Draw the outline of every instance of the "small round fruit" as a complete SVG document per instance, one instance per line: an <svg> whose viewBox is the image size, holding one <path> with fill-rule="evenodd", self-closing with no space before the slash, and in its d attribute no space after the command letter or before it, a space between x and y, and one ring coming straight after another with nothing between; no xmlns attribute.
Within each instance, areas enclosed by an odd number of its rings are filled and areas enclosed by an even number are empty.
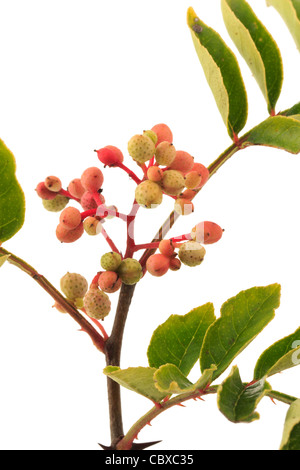
<svg viewBox="0 0 300 470"><path fill-rule="evenodd" d="M159 182L161 181L163 177L163 173L162 169L157 166L154 165L154 166L149 167L147 171L147 175L148 179L154 182Z"/></svg>
<svg viewBox="0 0 300 470"><path fill-rule="evenodd" d="M102 225L100 221L95 217L90 216L86 218L83 223L84 230L88 235L93 236L100 234L102 230Z"/></svg>
<svg viewBox="0 0 300 470"><path fill-rule="evenodd" d="M162 254L155 254L151 256L147 260L146 264L146 268L149 273L154 276L159 277L164 276L162 275L166 274L169 269L170 265L170 258Z"/></svg>
<svg viewBox="0 0 300 470"><path fill-rule="evenodd" d="M197 242L207 244L211 244L215 243L220 240L223 234L223 229L217 224L213 222L206 221L198 224L192 229L191 234L192 239Z"/></svg>
<svg viewBox="0 0 300 470"><path fill-rule="evenodd" d="M196 190L186 189L182 194L181 192L180 197L190 200L191 200L196 196L197 192Z"/></svg>
<svg viewBox="0 0 300 470"><path fill-rule="evenodd" d="M164 239L166 240L161 240L161 242L159 244L159 250L161 254L167 256L167 257L171 257L174 254L175 248L173 244L172 240L170 240Z"/></svg>
<svg viewBox="0 0 300 470"><path fill-rule="evenodd" d="M150 180L146 180L139 184L136 189L135 193L135 197L138 204L143 207L148 209L155 208L160 205L163 199L163 195L161 187L156 183Z"/></svg>
<svg viewBox="0 0 300 470"><path fill-rule="evenodd" d="M59 194L53 193L56 194L55 198L51 200L42 200L43 205L45 209L51 212L59 212L63 210L69 202L69 198L66 197Z"/></svg>
<svg viewBox="0 0 300 470"><path fill-rule="evenodd" d="M143 131L143 134L150 138L154 143L155 145L157 142L158 138L156 133L152 130L147 130Z"/></svg>
<svg viewBox="0 0 300 470"><path fill-rule="evenodd" d="M72 207L67 207L61 212L59 220L62 225L67 229L70 230L76 228L81 222L81 215L80 211L76 208Z"/></svg>
<svg viewBox="0 0 300 470"><path fill-rule="evenodd" d="M155 145L152 139L143 133L142 135L136 135L132 137L128 143L128 151L130 156L138 163L142 164L148 161L153 157L155 150Z"/></svg>
<svg viewBox="0 0 300 470"><path fill-rule="evenodd" d="M127 258L123 260L122 260L117 271L123 283L127 285L133 285L137 283L141 278L143 276L143 272L141 264L136 260L131 258Z"/></svg>
<svg viewBox="0 0 300 470"><path fill-rule="evenodd" d="M60 282L60 286L61 290L68 299L72 301L83 298L88 290L88 283L86 279L82 275L75 273L71 273L67 272L61 279Z"/></svg>
<svg viewBox="0 0 300 470"><path fill-rule="evenodd" d="M161 123L154 126L153 126L151 130L157 135L157 141L156 145L164 141L167 141L171 143L173 142L173 135L170 128L165 124L163 123Z"/></svg>
<svg viewBox="0 0 300 470"><path fill-rule="evenodd" d="M164 141L157 145L155 153L155 159L158 164L162 166L170 166L174 160L176 155L176 150L173 144L167 141Z"/></svg>
<svg viewBox="0 0 300 470"><path fill-rule="evenodd" d="M192 170L192 169L194 165L194 159L188 152L182 151L176 151L176 155L171 165L170 166L171 169L180 171L185 174L186 173Z"/></svg>
<svg viewBox="0 0 300 470"><path fill-rule="evenodd" d="M41 199L46 200L52 200L58 195L52 191L51 191L46 187L44 182L41 182L37 185L36 190L37 194Z"/></svg>
<svg viewBox="0 0 300 470"><path fill-rule="evenodd" d="M173 271L178 271L181 267L181 263L180 259L176 258L172 258L170 261L170 270Z"/></svg>
<svg viewBox="0 0 300 470"><path fill-rule="evenodd" d="M80 223L75 229L70 230L65 228L62 224L58 224L57 228L56 229L56 236L58 240L62 243L72 243L78 240L82 235L84 231L83 224L84 223Z"/></svg>
<svg viewBox="0 0 300 470"><path fill-rule="evenodd" d="M168 170L164 172L162 183L162 188L165 193L169 195L179 195L182 191L183 190L185 185L184 178L181 172L174 170Z"/></svg>
<svg viewBox="0 0 300 470"><path fill-rule="evenodd" d="M196 170L192 170L185 175L185 185L187 189L195 189L199 187L201 183L202 179L202 176Z"/></svg>
<svg viewBox="0 0 300 470"><path fill-rule="evenodd" d="M175 212L176 212L180 215L189 215L194 212L194 205L190 200L180 197L175 201L174 208Z"/></svg>
<svg viewBox="0 0 300 470"><path fill-rule="evenodd" d="M86 169L83 173L81 177L81 182L86 191L95 192L93 191L98 191L102 186L104 179L102 172L99 168L95 167L91 167Z"/></svg>
<svg viewBox="0 0 300 470"><path fill-rule="evenodd" d="M187 242L182 244L180 247L178 254L179 258L181 262L188 266L193 267L194 267L201 264L204 258L206 251L204 247L199 243L194 241L189 241Z"/></svg>
<svg viewBox="0 0 300 470"><path fill-rule="evenodd" d="M45 185L47 189L53 192L58 192L62 189L62 185L61 181L58 177L54 176L48 176L45 180Z"/></svg>
<svg viewBox="0 0 300 470"><path fill-rule="evenodd" d="M101 273L98 280L98 284L101 290L107 293L113 293L117 292L120 288L122 284L122 280L121 279L117 273L113 271L106 271L102 273Z"/></svg>
<svg viewBox="0 0 300 470"><path fill-rule="evenodd" d="M85 191L84 187L83 187L80 179L78 178L74 178L70 183L68 187L68 190L71 195L72 196L76 198L81 199Z"/></svg>
<svg viewBox="0 0 300 470"><path fill-rule="evenodd" d="M94 318L98 320L103 320L109 313L111 309L111 303L109 298L107 294L97 288L89 289L84 298L83 303L84 308L86 312L89 317Z"/></svg>
<svg viewBox="0 0 300 470"><path fill-rule="evenodd" d="M95 200L92 192L86 190L81 198L80 203L83 209L86 210L96 209L98 206L98 205ZM103 203L105 203L105 199L103 195L101 194L98 195L98 196L102 202Z"/></svg>
<svg viewBox="0 0 300 470"><path fill-rule="evenodd" d="M202 188L205 185L209 178L210 174L208 168L203 165L200 163L194 163L194 165L191 171L197 171L198 174L201 175L201 181L198 187L196 188L198 189Z"/></svg>
<svg viewBox="0 0 300 470"><path fill-rule="evenodd" d="M101 162L106 166L112 167L113 166L117 166L118 164L123 162L124 158L123 154L120 149L116 147L108 145L103 148L96 151L98 157Z"/></svg>
<svg viewBox="0 0 300 470"><path fill-rule="evenodd" d="M113 252L109 252L101 256L101 265L104 270L109 271L117 271L121 263L122 259L121 255L119 253Z"/></svg>

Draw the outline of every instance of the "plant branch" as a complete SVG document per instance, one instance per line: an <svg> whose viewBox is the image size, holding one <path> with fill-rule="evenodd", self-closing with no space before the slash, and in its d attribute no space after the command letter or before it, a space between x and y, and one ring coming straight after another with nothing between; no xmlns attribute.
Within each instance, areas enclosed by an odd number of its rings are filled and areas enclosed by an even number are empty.
<svg viewBox="0 0 300 470"><path fill-rule="evenodd" d="M0 255L9 255L7 262L15 266L23 271L36 281L58 304L62 306L67 313L80 325L82 330L88 333L97 349L103 353L105 348L105 342L102 336L80 312L76 309L74 305L63 296L44 276L40 274L31 266L23 260L12 253L0 247Z"/></svg>

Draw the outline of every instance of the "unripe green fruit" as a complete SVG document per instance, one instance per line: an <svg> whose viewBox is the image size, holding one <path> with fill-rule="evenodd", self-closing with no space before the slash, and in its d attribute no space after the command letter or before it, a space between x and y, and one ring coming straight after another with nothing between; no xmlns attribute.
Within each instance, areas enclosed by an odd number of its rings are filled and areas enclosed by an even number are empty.
<svg viewBox="0 0 300 470"><path fill-rule="evenodd" d="M179 195L182 191L183 190L185 185L184 178L181 172L180 171L172 170L168 170L164 172L162 183L162 187L164 192L169 195Z"/></svg>
<svg viewBox="0 0 300 470"><path fill-rule="evenodd" d="M152 275L156 277L160 277L167 273L169 269L170 265L170 258L162 254L155 254L151 256L147 259L146 265L147 271Z"/></svg>
<svg viewBox="0 0 300 470"><path fill-rule="evenodd" d="M81 215L80 211L76 208L72 207L66 207L62 212L59 219L61 224L67 229L71 230L77 227L81 222Z"/></svg>
<svg viewBox="0 0 300 470"><path fill-rule="evenodd" d="M152 130L147 130L143 131L143 134L150 138L153 142L155 144L157 143L158 139L157 134Z"/></svg>
<svg viewBox="0 0 300 470"><path fill-rule="evenodd" d="M89 216L91 217L88 217L84 220L83 225L85 231L88 235L93 236L100 234L102 230L102 225L100 221L97 218L93 217Z"/></svg>
<svg viewBox="0 0 300 470"><path fill-rule="evenodd" d="M97 288L89 289L85 296L83 301L83 305L88 316L95 319L99 320L103 320L109 313L111 309L111 303L109 298L107 294Z"/></svg>
<svg viewBox="0 0 300 470"><path fill-rule="evenodd" d="M76 299L82 299L85 295L88 289L88 283L86 279L82 275L75 273L71 273L67 272L61 279L60 282L60 286L61 290L68 299L72 301L76 301Z"/></svg>
<svg viewBox="0 0 300 470"><path fill-rule="evenodd" d="M113 271L106 271L102 273L101 273L98 280L98 284L101 290L107 293L112 293L117 292L120 288L122 284L122 280L121 279L117 273Z"/></svg>
<svg viewBox="0 0 300 470"><path fill-rule="evenodd" d="M104 270L109 271L117 271L121 263L122 259L121 255L119 253L113 252L108 252L101 257L101 265Z"/></svg>
<svg viewBox="0 0 300 470"><path fill-rule="evenodd" d="M166 141L164 141L157 145L155 153L155 157L156 161L159 165L166 166L170 166L174 160L176 155L176 150L173 144Z"/></svg>
<svg viewBox="0 0 300 470"><path fill-rule="evenodd" d="M194 212L194 205L190 200L183 198L179 197L175 202L174 207L175 212L176 212L180 215L189 215Z"/></svg>
<svg viewBox="0 0 300 470"><path fill-rule="evenodd" d="M183 263L188 266L193 267L201 264L204 258L206 251L205 249L200 243L192 241L188 241L188 242L182 244L180 247L178 254L179 258L182 262Z"/></svg>
<svg viewBox="0 0 300 470"><path fill-rule="evenodd" d="M149 209L154 208L161 204L163 197L162 189L158 184L150 180L146 180L138 185L135 192L135 196L137 203L141 206Z"/></svg>
<svg viewBox="0 0 300 470"><path fill-rule="evenodd" d="M45 180L45 185L47 189L53 192L58 192L62 189L62 185L61 181L58 177L54 176L48 176Z"/></svg>
<svg viewBox="0 0 300 470"><path fill-rule="evenodd" d="M42 203L45 209L51 212L59 212L63 210L66 206L68 204L69 200L68 198L59 194L57 194L54 199L50 200L42 200Z"/></svg>
<svg viewBox="0 0 300 470"><path fill-rule="evenodd" d="M187 189L195 189L199 187L201 183L202 177L197 171L193 170L192 170L185 175L185 185Z"/></svg>
<svg viewBox="0 0 300 470"><path fill-rule="evenodd" d="M141 264L136 260L131 258L123 259L117 271L124 284L128 285L132 285L137 283L141 278L143 274L143 272Z"/></svg>
<svg viewBox="0 0 300 470"><path fill-rule="evenodd" d="M147 135L143 134L144 135L136 135L132 137L128 143L128 151L130 156L138 163L142 164L148 161L153 157L155 150L155 145L153 141Z"/></svg>

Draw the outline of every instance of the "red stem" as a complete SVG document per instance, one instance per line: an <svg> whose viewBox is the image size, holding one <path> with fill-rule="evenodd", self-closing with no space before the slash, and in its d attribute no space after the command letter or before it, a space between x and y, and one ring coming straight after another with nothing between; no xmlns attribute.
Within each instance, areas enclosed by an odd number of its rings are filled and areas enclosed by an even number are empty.
<svg viewBox="0 0 300 470"><path fill-rule="evenodd" d="M87 217L92 216L92 217L96 215L97 209L89 209L91 210L87 210L81 213L81 217L82 221L86 219Z"/></svg>
<svg viewBox="0 0 300 470"><path fill-rule="evenodd" d="M109 245L112 251L117 253L121 254L120 252L112 240L108 235L104 228L102 227L101 233L104 237Z"/></svg>
<svg viewBox="0 0 300 470"><path fill-rule="evenodd" d="M143 181L139 179L136 174L122 163L120 163L122 162L118 163L114 166L118 166L121 169L125 171L130 177L131 178L137 183L135 184L139 184Z"/></svg>
<svg viewBox="0 0 300 470"><path fill-rule="evenodd" d="M134 230L135 219L140 206L137 204L136 200L134 200L131 212L128 214L127 219L127 245L126 249L125 258L133 257L132 256L135 251Z"/></svg>
<svg viewBox="0 0 300 470"><path fill-rule="evenodd" d="M144 249L158 249L160 241L158 241L154 242L136 245L134 247L134 251L136 251ZM176 246L176 244L177 244L182 241L188 241L192 239L191 235L190 234L186 234L180 236L171 238L172 241L175 245L175 247L178 247L180 245Z"/></svg>
<svg viewBox="0 0 300 470"><path fill-rule="evenodd" d="M57 193L64 196L70 199L72 199L78 202L80 202L80 199L77 198L73 196L67 191L63 189L62 189Z"/></svg>

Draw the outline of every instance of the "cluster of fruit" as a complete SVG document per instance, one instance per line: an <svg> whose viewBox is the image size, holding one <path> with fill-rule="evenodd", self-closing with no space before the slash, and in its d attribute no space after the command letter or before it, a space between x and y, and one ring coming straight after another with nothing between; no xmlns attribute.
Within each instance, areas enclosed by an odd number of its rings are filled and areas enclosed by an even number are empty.
<svg viewBox="0 0 300 470"><path fill-rule="evenodd" d="M67 190L63 190L60 178L53 176L47 177L44 182L39 183L36 190L46 209L55 212L61 212L56 232L58 240L65 243L70 243L79 239L85 231L89 236L101 233L105 236L112 250L101 257L101 267L103 271L98 272L90 286L84 277L76 273L67 273L61 280L61 290L69 300L78 308L82 308L91 318L104 320L111 308L111 303L108 295L118 291L122 284L134 285L141 279L146 271L157 277L163 276L168 270L177 271L183 263L188 266L197 266L202 264L206 251L202 244L214 243L221 238L223 231L220 226L212 222L201 222L189 234L172 239L148 244L150 248L158 249L160 253L152 254L143 265L131 256L123 257L109 238L102 226L105 219L115 215L126 221L129 216L118 213L115 206L106 206L102 188L104 180L102 171L97 167L90 167L83 172L80 178L73 179L68 186ZM147 208L153 208L160 204L165 194L175 199L175 210L181 215L190 214L194 209L192 199L208 180L209 172L205 166L195 162L193 157L185 151L176 150L173 144L173 134L166 124L158 124L151 129L131 138L128 144L128 153L143 171L143 178L141 179L123 164L124 158L123 153L116 147L109 145L96 151L99 159L104 166L118 167L127 172L137 185L135 192L135 198L138 205ZM73 207L66 207L71 199L79 203L83 211ZM143 246L135 245L133 240L132 254Z"/></svg>

